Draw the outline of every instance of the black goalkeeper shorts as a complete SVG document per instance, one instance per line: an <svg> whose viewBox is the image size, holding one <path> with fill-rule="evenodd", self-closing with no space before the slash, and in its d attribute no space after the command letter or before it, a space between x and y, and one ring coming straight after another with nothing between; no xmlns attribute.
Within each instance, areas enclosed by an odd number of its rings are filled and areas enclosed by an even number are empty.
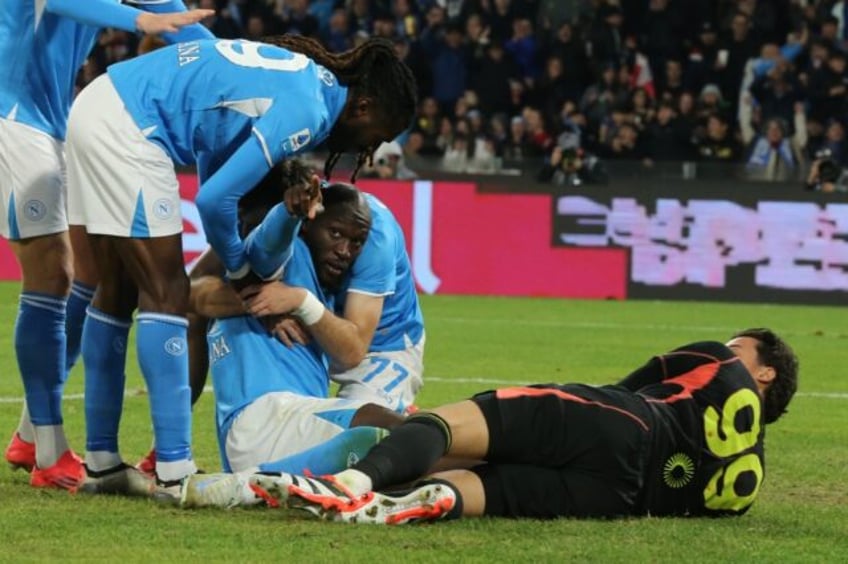
<svg viewBox="0 0 848 564"><path fill-rule="evenodd" d="M651 441L651 414L644 401L623 388L552 384L498 390L479 394L472 398L484 414L489 429L489 447L485 464L472 469L481 479L485 490L487 515L542 518L571 517L613 517L640 513L641 498Z"/></svg>

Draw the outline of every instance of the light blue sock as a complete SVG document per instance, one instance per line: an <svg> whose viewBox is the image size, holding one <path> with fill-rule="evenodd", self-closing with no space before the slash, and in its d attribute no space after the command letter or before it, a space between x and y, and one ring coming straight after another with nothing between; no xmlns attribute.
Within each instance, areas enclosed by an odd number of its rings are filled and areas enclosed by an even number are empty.
<svg viewBox="0 0 848 564"><path fill-rule="evenodd" d="M145 312L138 315L137 348L140 365L148 389L154 433L157 462L175 462L191 459L191 416L190 391L188 374L187 333L188 322L185 318L166 314Z"/></svg>
<svg viewBox="0 0 848 564"><path fill-rule="evenodd" d="M26 399L32 423L36 426L59 425L63 423L61 403L65 371L66 341L65 333L66 299L34 292L23 292L20 297L19 309L15 327L15 347L18 364L25 390Z"/></svg>
<svg viewBox="0 0 848 564"><path fill-rule="evenodd" d="M347 429L334 437L322 443L304 451L276 461L260 464L258 469L262 472L283 472L295 474L303 474L305 470L319 476L333 474L344 470L364 457L368 451L389 433L384 429L375 427L362 426Z"/></svg>
<svg viewBox="0 0 848 564"><path fill-rule="evenodd" d="M82 352L85 369L85 392L86 450L90 452L118 453L118 432L122 410L125 386L125 365L128 334L132 321L108 315L89 305L82 332Z"/></svg>
<svg viewBox="0 0 848 564"><path fill-rule="evenodd" d="M83 327L86 316L86 310L94 295L95 288L74 280L66 307L66 337L67 341L66 350L66 373L69 373L80 356Z"/></svg>

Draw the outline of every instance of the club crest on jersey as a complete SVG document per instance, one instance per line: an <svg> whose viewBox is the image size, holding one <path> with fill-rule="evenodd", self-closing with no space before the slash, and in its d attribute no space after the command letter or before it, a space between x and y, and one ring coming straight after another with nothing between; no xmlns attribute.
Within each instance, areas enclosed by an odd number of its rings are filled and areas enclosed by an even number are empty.
<svg viewBox="0 0 848 564"><path fill-rule="evenodd" d="M295 152L309 144L311 140L311 131L307 128L305 128L288 137L288 138L284 143L290 152Z"/></svg>
<svg viewBox="0 0 848 564"><path fill-rule="evenodd" d="M38 200L28 200L24 206L24 215L31 221L39 221L45 217L47 210L46 205L42 202Z"/></svg>
<svg viewBox="0 0 848 564"><path fill-rule="evenodd" d="M173 356L179 356L185 353L187 348L186 341L184 338L178 337L172 337L165 342L164 347L165 351L169 354Z"/></svg>

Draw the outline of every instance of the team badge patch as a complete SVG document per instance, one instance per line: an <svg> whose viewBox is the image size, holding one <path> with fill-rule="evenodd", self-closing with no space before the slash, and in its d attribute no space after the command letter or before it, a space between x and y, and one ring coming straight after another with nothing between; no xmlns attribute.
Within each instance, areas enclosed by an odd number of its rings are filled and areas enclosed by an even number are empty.
<svg viewBox="0 0 848 564"><path fill-rule="evenodd" d="M186 344L186 340L180 337L174 337L169 339L165 343L164 348L167 353L173 356L179 356L185 353L187 347Z"/></svg>
<svg viewBox="0 0 848 564"><path fill-rule="evenodd" d="M663 480L668 487L675 489L681 488L689 484L694 474L694 464L691 458L687 455L683 453L675 453L669 457L664 465L663 472Z"/></svg>
<svg viewBox="0 0 848 564"><path fill-rule="evenodd" d="M309 144L311 140L311 133L308 128L304 128L289 137L287 141L292 152L299 150Z"/></svg>
<svg viewBox="0 0 848 564"><path fill-rule="evenodd" d="M41 201L32 199L26 202L23 209L25 215L28 220L37 222L45 217L47 210L46 205Z"/></svg>
<svg viewBox="0 0 848 564"><path fill-rule="evenodd" d="M162 198L155 201L153 205L153 212L156 217L161 220L167 220L174 214L174 204L169 198Z"/></svg>

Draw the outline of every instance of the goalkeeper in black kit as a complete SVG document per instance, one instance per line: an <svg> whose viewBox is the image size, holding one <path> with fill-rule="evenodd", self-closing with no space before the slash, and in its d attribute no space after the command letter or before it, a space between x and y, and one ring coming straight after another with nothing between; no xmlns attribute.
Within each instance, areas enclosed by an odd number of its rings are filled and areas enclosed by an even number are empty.
<svg viewBox="0 0 848 564"><path fill-rule="evenodd" d="M769 329L750 329L737 334L726 344L699 341L654 358L615 385L550 384L508 388L478 394L468 400L412 415L354 466L334 476L312 477L281 474L233 477L242 485L228 490L241 498L229 500L229 506L262 500L273 506L301 507L320 517L345 522L398 524L415 521L486 515L522 518L605 518L642 515L705 516L742 515L753 504L764 478L764 426L781 417L797 388L798 361L791 348ZM465 469L442 471L425 477L438 462L443 467L452 460L479 460Z"/></svg>

